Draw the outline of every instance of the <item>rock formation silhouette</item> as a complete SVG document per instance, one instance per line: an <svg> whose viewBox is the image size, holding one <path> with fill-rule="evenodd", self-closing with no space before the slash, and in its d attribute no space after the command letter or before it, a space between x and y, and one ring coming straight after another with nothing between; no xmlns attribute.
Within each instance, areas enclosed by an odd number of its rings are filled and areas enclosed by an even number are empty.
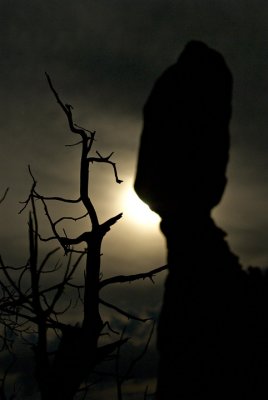
<svg viewBox="0 0 268 400"><path fill-rule="evenodd" d="M216 225L211 216L212 209L220 203L227 183L226 171L229 158L230 140L229 126L232 114L232 100L233 80L232 75L222 55L201 41L190 41L184 48L176 63L168 68L156 81L143 109L144 118L134 187L138 196L161 216L160 228L166 239L167 247L168 274L165 283L163 301L158 324L157 341L159 360L157 383L157 400L215 399L226 399L232 396L243 399L265 399L268 395L268 314L267 310L268 284L267 272L257 267L244 268L229 247L225 232Z"/></svg>

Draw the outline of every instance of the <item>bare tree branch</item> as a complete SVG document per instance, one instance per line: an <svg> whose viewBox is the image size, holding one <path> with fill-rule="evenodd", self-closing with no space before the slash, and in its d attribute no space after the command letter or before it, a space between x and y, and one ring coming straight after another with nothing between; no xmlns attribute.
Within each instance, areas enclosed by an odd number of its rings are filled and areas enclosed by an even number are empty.
<svg viewBox="0 0 268 400"><path fill-rule="evenodd" d="M4 193L2 197L1 199L0 197L0 204L3 202L9 190L9 188L7 188Z"/></svg>
<svg viewBox="0 0 268 400"><path fill-rule="evenodd" d="M112 304L105 301L101 299L99 299L100 304L102 304L109 308L110 308L116 311L122 315L130 319L142 322L146 322L149 320L151 320L151 318L141 318L133 315L123 310L116 306L112 305Z"/></svg>
<svg viewBox="0 0 268 400"><path fill-rule="evenodd" d="M132 282L137 280L149 278L154 284L153 278L155 275L163 271L168 269L168 265L164 265L164 266L159 267L144 273L135 274L131 275L118 275L104 280L99 282L100 289L108 285L118 283Z"/></svg>

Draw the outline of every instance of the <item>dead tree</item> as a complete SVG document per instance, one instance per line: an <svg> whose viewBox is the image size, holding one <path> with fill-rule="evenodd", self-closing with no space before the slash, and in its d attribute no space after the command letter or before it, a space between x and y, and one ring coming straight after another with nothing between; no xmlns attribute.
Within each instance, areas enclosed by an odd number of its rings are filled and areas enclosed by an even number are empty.
<svg viewBox="0 0 268 400"><path fill-rule="evenodd" d="M111 308L126 316L144 322L149 320L140 318L100 299L100 290L108 285L120 282L131 282L139 279L152 278L156 274L164 270L166 266L160 267L145 273L128 276L116 276L105 280L101 280L101 250L104 237L114 224L122 217L122 213L114 216L101 224L89 193L90 166L94 163L108 163L113 169L116 182L120 184L122 182L118 177L116 165L111 159L113 153L104 158L98 151L95 156L90 155L95 138L95 131L90 131L74 124L71 105L63 103L53 85L50 76L46 73L48 84L56 100L66 116L70 131L79 138L77 145L81 146L80 171L80 191L78 199L69 199L58 197L47 197L40 194L37 189L37 182L30 168L29 171L33 181L30 193L21 210L29 209L29 259L26 264L19 267L8 266L0 257L1 288L0 311L0 321L2 329L3 348L12 351L11 344L15 337L31 338L30 344L34 353L35 365L35 376L42 400L72 400L79 391L88 388L90 376L101 363L112 355L118 357L120 348L129 339L122 336L105 344L100 344L100 339L110 328L108 322L103 320L100 311L101 304ZM84 209L83 215L77 218L69 217L62 217L56 220L52 218L50 207L51 202L81 204ZM59 224L68 219L75 220L83 218L87 221L88 230L73 238L59 232ZM82 309L81 317L75 324L65 323L64 317L76 299L81 299ZM43 208L53 235L45 238L40 234L39 220L40 204ZM42 261L39 261L39 243L55 241L59 246L47 252ZM114 373L117 386L118 399L122 399L122 383L129 378L132 364L128 372L119 377L118 371ZM84 269L84 279L81 285L72 282L77 270L82 265ZM68 305L63 308L64 293L71 290L75 292ZM55 255L62 249L66 261L64 265L55 260ZM44 284L48 273L53 274L59 281ZM51 335L57 343L56 349L51 349Z"/></svg>

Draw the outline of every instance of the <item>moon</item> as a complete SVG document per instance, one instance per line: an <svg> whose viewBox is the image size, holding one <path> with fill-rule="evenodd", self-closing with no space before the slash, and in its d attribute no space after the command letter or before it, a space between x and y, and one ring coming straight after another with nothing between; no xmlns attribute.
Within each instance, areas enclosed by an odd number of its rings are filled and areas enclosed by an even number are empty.
<svg viewBox="0 0 268 400"><path fill-rule="evenodd" d="M136 224L141 225L145 228L154 228L159 225L160 221L160 217L154 212L139 198L132 187L128 187L125 192L123 196L123 212L124 216Z"/></svg>

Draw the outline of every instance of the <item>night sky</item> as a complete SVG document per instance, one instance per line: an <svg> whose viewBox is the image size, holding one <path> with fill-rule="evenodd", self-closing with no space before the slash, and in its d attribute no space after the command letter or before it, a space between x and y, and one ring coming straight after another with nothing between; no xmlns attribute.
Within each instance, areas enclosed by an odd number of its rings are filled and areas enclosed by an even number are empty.
<svg viewBox="0 0 268 400"><path fill-rule="evenodd" d="M268 42L268 3L264 0L251 1L207 0L87 0L82 1L0 0L0 50L1 107L0 112L1 142L0 172L1 176L0 198L6 188L10 188L5 200L0 207L1 228L0 235L0 252L7 263L23 264L27 256L27 213L17 214L21 207L19 203L27 198L32 182L28 172L29 164L38 184L39 193L76 198L79 187L79 148L64 146L78 141L69 131L65 116L53 97L44 74L48 72L63 102L72 104L75 122L90 130L97 130L95 147L104 157L113 152L119 176L124 181L119 185L115 182L112 169L108 166L94 166L91 186L92 198L101 221L123 211L123 217L112 229L104 240L103 251L103 274L108 275L146 271L164 265L166 256L165 241L159 229L159 219L148 210L146 219L140 215L140 206L133 193L133 183L142 123L142 108L155 80L167 67L175 62L186 43L193 39L201 40L223 55L233 75L234 82L233 101L233 114L230 126L231 136L231 151L227 174L228 182L222 201L213 212L216 223L227 232L227 241L244 266L253 265L263 267L268 265L267 233L268 229ZM156 286L149 285L136 300L137 305L157 309L161 301L162 278L158 277ZM169 141L169 132L164 137Z"/></svg>

